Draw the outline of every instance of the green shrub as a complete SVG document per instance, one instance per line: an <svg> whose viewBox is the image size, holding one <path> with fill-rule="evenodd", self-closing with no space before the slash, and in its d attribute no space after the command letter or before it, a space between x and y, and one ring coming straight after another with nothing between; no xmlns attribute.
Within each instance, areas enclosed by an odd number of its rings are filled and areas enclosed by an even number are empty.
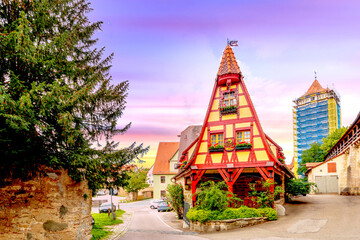
<svg viewBox="0 0 360 240"><path fill-rule="evenodd" d="M224 182L219 182L215 183L214 181L208 181L201 184L198 191L196 193L196 208L204 210L218 211L222 211L229 207L229 203L234 203L243 201L240 198L234 197L232 193L228 191L228 185Z"/></svg>
<svg viewBox="0 0 360 240"><path fill-rule="evenodd" d="M257 209L251 208L244 206L243 206L239 208L228 208L222 212L218 215L217 220L233 219L246 218L261 217L261 215L258 211Z"/></svg>
<svg viewBox="0 0 360 240"><path fill-rule="evenodd" d="M275 199L276 199L281 195L279 194L284 192L284 190L279 186L275 186L274 188L274 192L271 191L271 189L275 184L275 182L274 182L269 179L264 182L262 182L262 187L266 190L264 191L257 191L254 183L249 183L249 187L251 190L251 192L249 192L249 196L254 196L253 201L256 201L258 207L262 208L269 207L273 207Z"/></svg>
<svg viewBox="0 0 360 240"><path fill-rule="evenodd" d="M177 214L178 219L182 219L183 217L184 196L184 193L183 188L181 184L169 184L167 187L167 194L166 194L168 201L171 205L174 210Z"/></svg>
<svg viewBox="0 0 360 240"><path fill-rule="evenodd" d="M198 221L202 223L207 221L216 220L236 219L243 218L251 218L265 216L269 218L269 220L276 220L277 218L276 211L270 208L268 209L257 209L251 208L244 206L243 206L239 208L228 208L221 212L219 211L202 210L202 209L191 208L187 214L188 219L191 221ZM273 210L274 212L270 211Z"/></svg>
<svg viewBox="0 0 360 240"><path fill-rule="evenodd" d="M276 210L275 210L272 208L261 208L257 209L260 214L262 215L260 216L267 217L269 221L277 220L277 214Z"/></svg>
<svg viewBox="0 0 360 240"><path fill-rule="evenodd" d="M207 221L214 220L216 219L218 211L203 210L194 208L191 208L188 212L186 216L191 221L198 221L202 223Z"/></svg>
<svg viewBox="0 0 360 240"><path fill-rule="evenodd" d="M304 195L304 196L309 193L310 193L312 187L315 187L316 189L316 185L317 184L308 182L303 179L290 179L290 180L286 182L286 191L287 199L291 199L294 196L300 195Z"/></svg>
<svg viewBox="0 0 360 240"><path fill-rule="evenodd" d="M217 216L217 220L234 219L240 218L238 216L238 211L235 210L238 210L233 208L229 208L227 209L222 212Z"/></svg>

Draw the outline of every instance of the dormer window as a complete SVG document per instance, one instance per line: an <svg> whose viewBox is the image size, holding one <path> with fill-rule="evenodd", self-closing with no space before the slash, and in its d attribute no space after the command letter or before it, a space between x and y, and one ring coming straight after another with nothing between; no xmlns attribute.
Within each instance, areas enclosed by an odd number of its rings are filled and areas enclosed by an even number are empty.
<svg viewBox="0 0 360 240"><path fill-rule="evenodd" d="M225 93L224 94L223 105L227 107L228 106L232 106L237 105L237 102L235 96L235 92L233 91Z"/></svg>
<svg viewBox="0 0 360 240"><path fill-rule="evenodd" d="M224 92L222 95L222 97L219 109L222 115L223 114L232 114L237 112L237 107L238 109L236 95L234 91L227 91L229 92Z"/></svg>

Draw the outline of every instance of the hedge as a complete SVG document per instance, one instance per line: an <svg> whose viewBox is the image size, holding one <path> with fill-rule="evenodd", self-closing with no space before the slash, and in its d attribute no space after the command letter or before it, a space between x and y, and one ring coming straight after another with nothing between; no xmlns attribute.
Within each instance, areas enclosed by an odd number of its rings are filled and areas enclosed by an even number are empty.
<svg viewBox="0 0 360 240"><path fill-rule="evenodd" d="M271 208L258 208L260 209L251 208L244 206L239 207L241 208L228 208L221 212L217 211L203 210L195 208L191 208L187 214L187 218L191 221L198 221L202 223L213 220L220 220L233 219L246 218L263 217L267 217L269 221L277 220L277 214L275 210Z"/></svg>

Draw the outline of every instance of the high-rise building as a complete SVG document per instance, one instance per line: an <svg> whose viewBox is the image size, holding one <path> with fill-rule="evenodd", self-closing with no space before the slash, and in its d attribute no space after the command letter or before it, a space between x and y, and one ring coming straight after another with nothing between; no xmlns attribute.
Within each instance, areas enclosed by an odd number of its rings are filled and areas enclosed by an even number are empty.
<svg viewBox="0 0 360 240"><path fill-rule="evenodd" d="M296 175L298 166L302 159L302 152L310 147L311 144L315 142L321 143L322 139L326 137L341 125L340 100L339 96L334 90L327 88L323 88L317 80L316 78L306 93L294 101L295 105L293 108L293 122L294 144L294 171Z"/></svg>

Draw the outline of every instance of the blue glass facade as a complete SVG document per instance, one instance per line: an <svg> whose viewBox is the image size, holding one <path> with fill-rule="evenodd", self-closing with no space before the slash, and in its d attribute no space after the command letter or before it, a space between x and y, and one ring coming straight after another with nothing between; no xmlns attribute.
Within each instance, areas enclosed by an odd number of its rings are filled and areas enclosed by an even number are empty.
<svg viewBox="0 0 360 240"><path fill-rule="evenodd" d="M329 132L328 100L324 100L319 102L315 102L307 105L298 107L296 113L297 135L298 162L301 162L301 156L303 151L309 148L312 143L317 142L321 143L323 138L328 136Z"/></svg>

